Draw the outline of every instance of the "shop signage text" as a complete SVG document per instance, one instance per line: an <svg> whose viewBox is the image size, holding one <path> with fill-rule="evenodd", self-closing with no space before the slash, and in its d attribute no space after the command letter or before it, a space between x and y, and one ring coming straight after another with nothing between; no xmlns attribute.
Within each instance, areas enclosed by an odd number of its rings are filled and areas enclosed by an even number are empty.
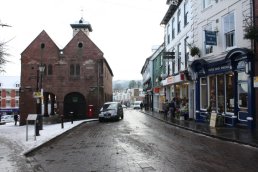
<svg viewBox="0 0 258 172"><path fill-rule="evenodd" d="M219 66L211 68L208 69L208 72L211 73L222 71L229 70L231 69L231 66L229 65L225 66Z"/></svg>

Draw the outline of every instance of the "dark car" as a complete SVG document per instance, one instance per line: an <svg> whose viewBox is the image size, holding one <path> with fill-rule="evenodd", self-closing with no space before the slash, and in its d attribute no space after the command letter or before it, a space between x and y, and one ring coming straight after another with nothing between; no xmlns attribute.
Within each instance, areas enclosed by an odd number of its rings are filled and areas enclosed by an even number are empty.
<svg viewBox="0 0 258 172"><path fill-rule="evenodd" d="M124 115L123 112L123 108L121 104L122 103L116 102L108 102L104 103L104 104L100 110L99 117L99 121L101 122L106 119L112 119L119 120L121 118L122 120Z"/></svg>

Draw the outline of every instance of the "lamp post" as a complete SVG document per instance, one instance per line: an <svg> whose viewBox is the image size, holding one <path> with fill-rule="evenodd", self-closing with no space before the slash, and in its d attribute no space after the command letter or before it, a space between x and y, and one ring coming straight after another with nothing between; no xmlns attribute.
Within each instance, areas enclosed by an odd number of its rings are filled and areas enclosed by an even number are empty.
<svg viewBox="0 0 258 172"><path fill-rule="evenodd" d="M42 109L42 99L43 95L42 82L42 75L44 71L45 67L42 63L43 49L45 48L45 44L43 43L41 43L41 50L40 63L38 71L39 71L39 78L40 76L39 83L39 90L36 90L41 92L40 95L41 95L39 99L38 97L38 101L39 105L37 106L39 106L37 111L38 117L38 126L41 131L43 128L43 124Z"/></svg>

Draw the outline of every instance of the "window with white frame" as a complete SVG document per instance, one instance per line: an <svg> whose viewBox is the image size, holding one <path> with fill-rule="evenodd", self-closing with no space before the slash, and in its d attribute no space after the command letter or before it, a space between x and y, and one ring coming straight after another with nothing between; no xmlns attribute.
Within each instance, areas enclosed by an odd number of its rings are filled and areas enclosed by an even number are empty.
<svg viewBox="0 0 258 172"><path fill-rule="evenodd" d="M6 97L10 97L11 95L11 90L6 90Z"/></svg>
<svg viewBox="0 0 258 172"><path fill-rule="evenodd" d="M181 43L179 43L177 47L177 49L178 55L177 53L178 61L178 73L181 69L181 62L182 64L181 55Z"/></svg>
<svg viewBox="0 0 258 172"><path fill-rule="evenodd" d="M10 100L6 100L6 107L11 107L11 101Z"/></svg>
<svg viewBox="0 0 258 172"><path fill-rule="evenodd" d="M185 65L185 69L187 69L188 65L189 56L190 52L190 49L188 45L188 41L189 37L186 37L184 41L185 55L185 63L184 61Z"/></svg>
<svg viewBox="0 0 258 172"><path fill-rule="evenodd" d="M210 6L211 4L211 0L203 0L203 7L204 9Z"/></svg>
<svg viewBox="0 0 258 172"><path fill-rule="evenodd" d="M205 54L209 54L213 52L213 46L211 45L206 45L206 42L204 41ZM203 37L205 41L205 30L208 31L212 31L212 23L210 23L208 24L204 27Z"/></svg>
<svg viewBox="0 0 258 172"><path fill-rule="evenodd" d="M225 44L226 48L229 48L235 46L235 24L234 13L232 13L234 12L230 13L225 16L224 16L223 20L224 26L224 34Z"/></svg>
<svg viewBox="0 0 258 172"><path fill-rule="evenodd" d="M177 33L180 33L181 31L181 11L182 10L178 9L177 16Z"/></svg>
<svg viewBox="0 0 258 172"><path fill-rule="evenodd" d="M175 37L175 18L173 18L172 21L172 39L176 38Z"/></svg>
<svg viewBox="0 0 258 172"><path fill-rule="evenodd" d="M170 25L167 25L167 44L170 44Z"/></svg>
<svg viewBox="0 0 258 172"><path fill-rule="evenodd" d="M189 4L187 0L184 5L184 26L186 26L189 22L189 15L188 4Z"/></svg>
<svg viewBox="0 0 258 172"><path fill-rule="evenodd" d="M19 107L19 100L15 100L15 107Z"/></svg>

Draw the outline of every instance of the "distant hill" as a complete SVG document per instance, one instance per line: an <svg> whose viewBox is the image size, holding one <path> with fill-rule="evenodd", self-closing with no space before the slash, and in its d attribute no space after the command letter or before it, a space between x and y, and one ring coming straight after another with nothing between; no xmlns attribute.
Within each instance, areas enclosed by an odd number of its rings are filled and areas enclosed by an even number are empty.
<svg viewBox="0 0 258 172"><path fill-rule="evenodd" d="M114 80L113 83L113 89L128 89L129 87L129 85L132 80ZM142 80L134 80L136 83L139 82L141 83L140 86L141 89L142 87Z"/></svg>

